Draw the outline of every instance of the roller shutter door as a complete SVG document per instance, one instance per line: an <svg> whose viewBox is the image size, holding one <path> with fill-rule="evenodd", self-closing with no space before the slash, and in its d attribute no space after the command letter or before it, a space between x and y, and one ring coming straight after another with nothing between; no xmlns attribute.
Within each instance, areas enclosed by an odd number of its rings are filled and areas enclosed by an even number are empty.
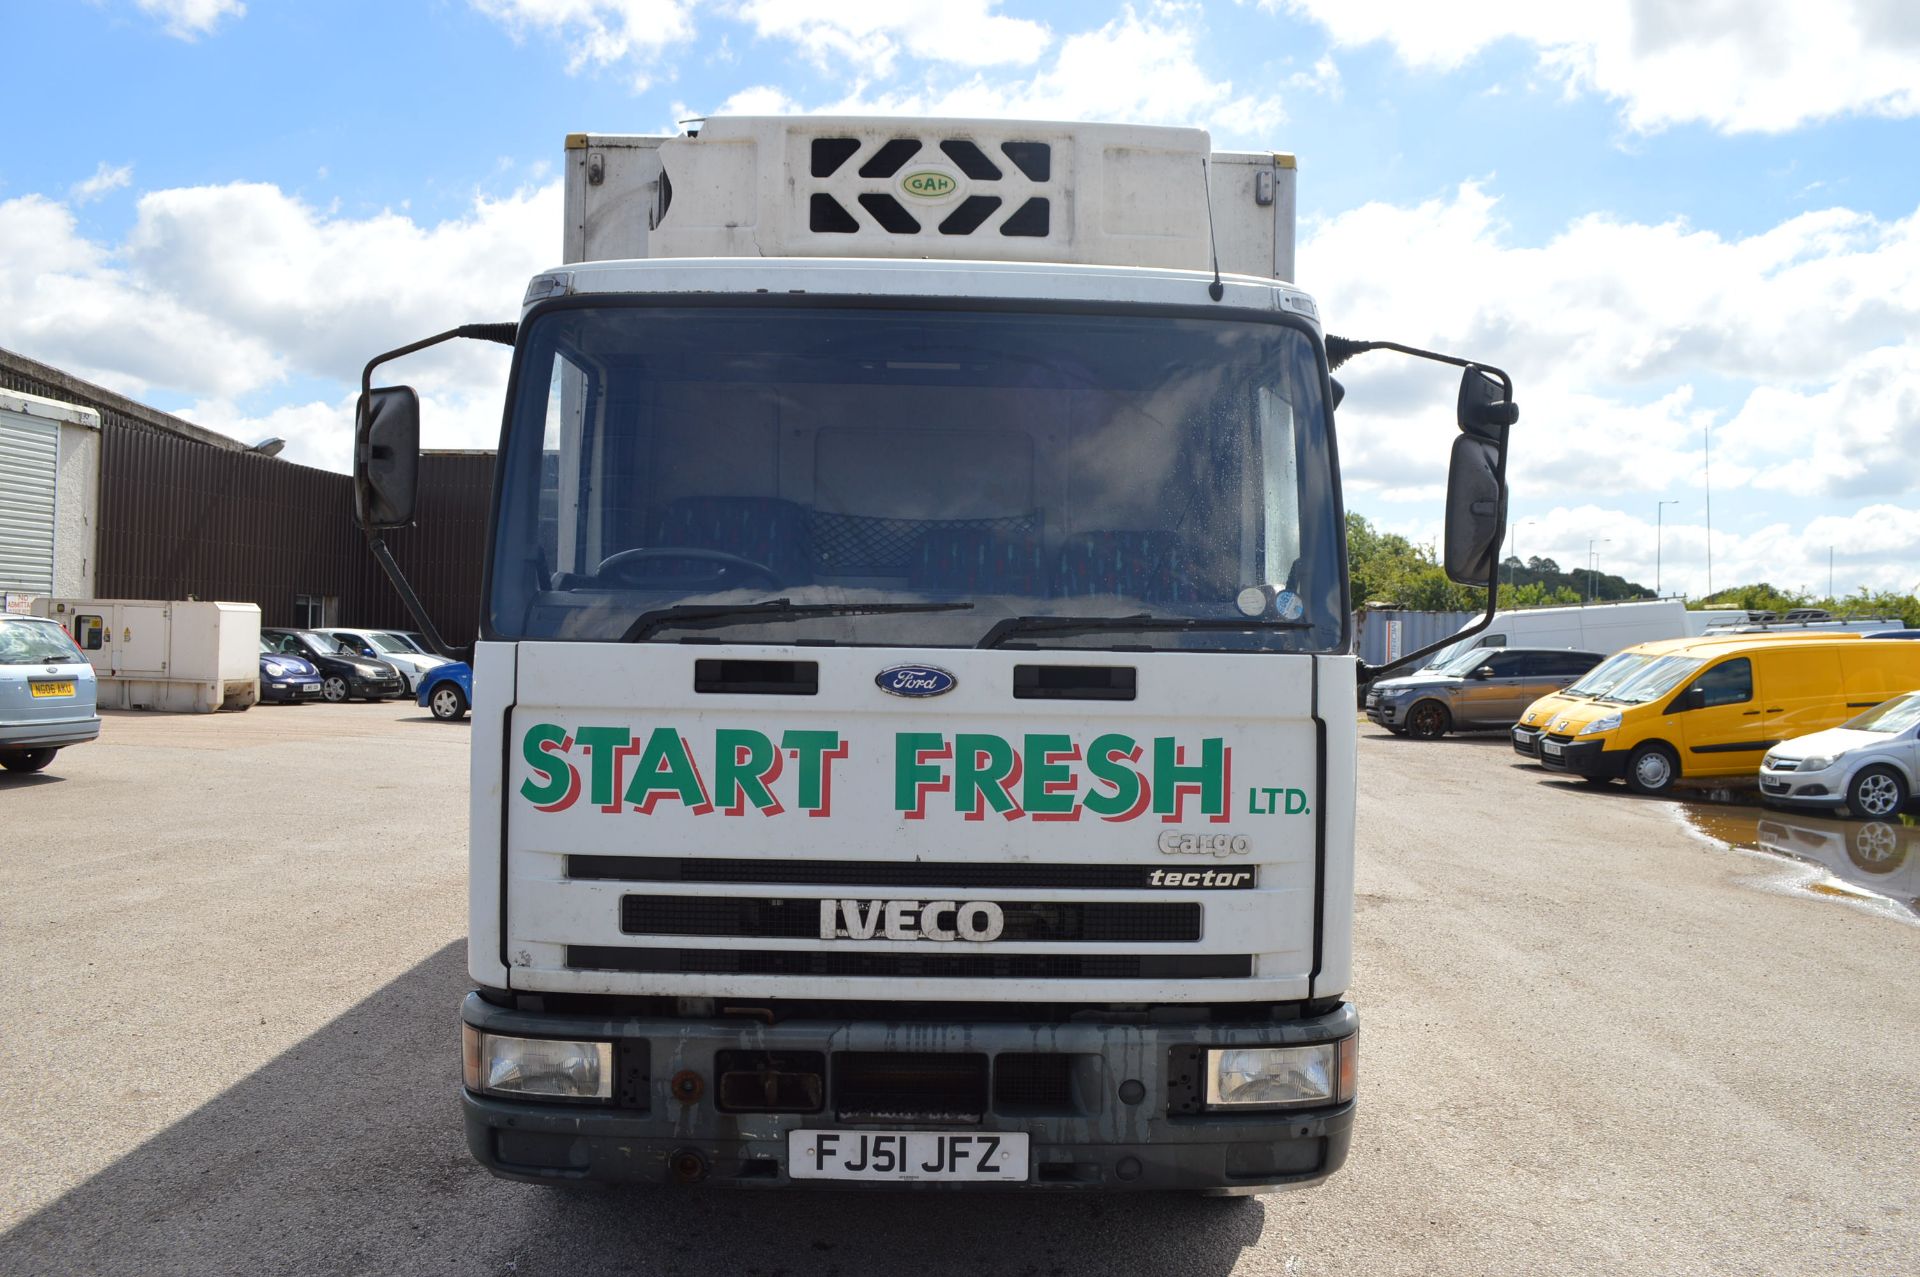
<svg viewBox="0 0 1920 1277"><path fill-rule="evenodd" d="M0 410L0 590L46 594L53 591L55 500L60 425L56 422Z"/></svg>

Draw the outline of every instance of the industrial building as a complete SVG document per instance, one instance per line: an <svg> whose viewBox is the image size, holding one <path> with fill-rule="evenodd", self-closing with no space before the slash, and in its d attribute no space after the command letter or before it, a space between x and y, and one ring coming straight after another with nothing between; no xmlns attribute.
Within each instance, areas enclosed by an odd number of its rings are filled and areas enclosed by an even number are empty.
<svg viewBox="0 0 1920 1277"><path fill-rule="evenodd" d="M354 519L351 476L280 460L272 451L208 430L9 350L0 349L0 590L10 603L29 595L141 599L197 599L256 603L265 625L349 625L412 629L413 621L369 553ZM419 527L392 534L388 541L449 641L471 642L477 631L481 565L494 465L492 452L426 452L420 465Z"/></svg>

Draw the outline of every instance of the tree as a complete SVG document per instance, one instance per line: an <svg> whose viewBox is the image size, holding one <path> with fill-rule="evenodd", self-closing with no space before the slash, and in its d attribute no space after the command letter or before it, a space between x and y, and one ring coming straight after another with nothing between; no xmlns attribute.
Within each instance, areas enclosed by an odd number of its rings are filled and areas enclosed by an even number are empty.
<svg viewBox="0 0 1920 1277"><path fill-rule="evenodd" d="M1557 562L1549 558L1533 557L1528 560L1526 566L1533 572L1547 574L1558 574L1562 571Z"/></svg>

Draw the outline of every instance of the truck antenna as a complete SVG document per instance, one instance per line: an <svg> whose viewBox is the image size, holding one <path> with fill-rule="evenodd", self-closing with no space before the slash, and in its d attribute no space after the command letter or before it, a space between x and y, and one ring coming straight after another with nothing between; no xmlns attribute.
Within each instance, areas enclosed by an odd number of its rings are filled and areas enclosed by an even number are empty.
<svg viewBox="0 0 1920 1277"><path fill-rule="evenodd" d="M1209 165L1208 159L1202 157L1203 185L1205 190L1210 250L1212 259L1213 279L1208 288L1209 296L1214 302L1222 301L1224 291L1218 260L1217 241L1214 226Z"/></svg>

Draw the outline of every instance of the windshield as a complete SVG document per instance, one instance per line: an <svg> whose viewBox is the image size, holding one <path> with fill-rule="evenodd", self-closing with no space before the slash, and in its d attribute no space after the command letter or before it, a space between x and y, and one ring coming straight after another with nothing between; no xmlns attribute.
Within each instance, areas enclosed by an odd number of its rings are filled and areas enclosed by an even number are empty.
<svg viewBox="0 0 1920 1277"><path fill-rule="evenodd" d="M364 636L377 651L386 654L409 654L411 650L393 636L378 632L367 632Z"/></svg>
<svg viewBox="0 0 1920 1277"><path fill-rule="evenodd" d="M1444 662L1426 667L1421 673L1456 677L1464 676L1487 662L1496 652L1485 648L1471 647L1457 652Z"/></svg>
<svg viewBox="0 0 1920 1277"><path fill-rule="evenodd" d="M398 646L384 648L383 650L424 655L430 654L422 644L407 634L398 632L381 632L383 636Z"/></svg>
<svg viewBox="0 0 1920 1277"><path fill-rule="evenodd" d="M1674 655L1655 657L1637 672L1617 684L1608 692L1596 698L1626 704L1642 704L1656 699L1670 692L1705 663L1703 658Z"/></svg>
<svg viewBox="0 0 1920 1277"><path fill-rule="evenodd" d="M1306 332L1280 323L1157 315L764 307L663 308L558 306L527 322L503 461L488 619L499 637L680 642L694 632L660 611L677 606L707 608L698 632L714 640L973 646L1009 616L1101 617L1094 627L1018 630L1007 645L1336 651L1344 641L1344 584L1320 362ZM789 602L715 619L711 608ZM1175 629L1166 617L1206 622Z"/></svg>
<svg viewBox="0 0 1920 1277"><path fill-rule="evenodd" d="M1920 693L1909 693L1886 701L1846 722L1843 727L1885 734L1896 734L1920 723Z"/></svg>
<svg viewBox="0 0 1920 1277"><path fill-rule="evenodd" d="M75 663L85 659L57 624L0 618L0 665L19 665L57 663Z"/></svg>
<svg viewBox="0 0 1920 1277"><path fill-rule="evenodd" d="M1565 690L1564 696L1603 697L1636 675L1655 659L1652 655L1632 652L1621 652L1607 659Z"/></svg>

